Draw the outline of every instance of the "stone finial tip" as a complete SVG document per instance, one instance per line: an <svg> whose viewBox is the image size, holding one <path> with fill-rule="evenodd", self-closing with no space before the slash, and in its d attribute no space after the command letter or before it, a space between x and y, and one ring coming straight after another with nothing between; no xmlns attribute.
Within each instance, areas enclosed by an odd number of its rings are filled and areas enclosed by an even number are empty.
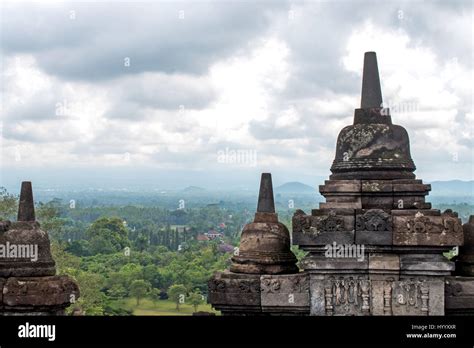
<svg viewBox="0 0 474 348"><path fill-rule="evenodd" d="M18 216L17 219L19 221L26 221L30 222L35 221L35 215L34 202L31 182L27 181L23 181L21 186L21 190L19 202Z"/></svg>
<svg viewBox="0 0 474 348"><path fill-rule="evenodd" d="M370 108L378 108L382 107L382 97L380 81L376 53L374 52L365 52L364 58L363 77L362 85L361 104L361 109Z"/></svg>
<svg viewBox="0 0 474 348"><path fill-rule="evenodd" d="M262 173L261 178L259 196L258 201L257 212L264 213L275 213L275 209L273 192L272 179L270 173Z"/></svg>

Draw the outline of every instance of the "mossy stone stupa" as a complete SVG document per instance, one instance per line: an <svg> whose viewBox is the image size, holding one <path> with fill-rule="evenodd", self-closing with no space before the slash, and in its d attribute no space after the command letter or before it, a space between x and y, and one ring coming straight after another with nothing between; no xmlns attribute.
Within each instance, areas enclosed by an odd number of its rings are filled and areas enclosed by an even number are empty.
<svg viewBox="0 0 474 348"><path fill-rule="evenodd" d="M402 126L393 125L389 109L383 108L382 95L378 70L377 60L375 52L365 52L362 87L361 107L355 110L353 124L343 128L338 136L335 159L331 168L332 174L330 179L412 179L416 176L412 173L416 169L411 157L408 133Z"/></svg>

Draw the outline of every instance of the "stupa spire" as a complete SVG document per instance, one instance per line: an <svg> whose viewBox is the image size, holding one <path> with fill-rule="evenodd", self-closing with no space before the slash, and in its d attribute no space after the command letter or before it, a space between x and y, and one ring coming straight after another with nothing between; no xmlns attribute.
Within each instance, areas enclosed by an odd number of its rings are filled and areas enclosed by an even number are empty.
<svg viewBox="0 0 474 348"><path fill-rule="evenodd" d="M364 56L363 79L362 84L361 107L362 109L373 108L382 108L382 95L377 61L376 52L366 52Z"/></svg>
<svg viewBox="0 0 474 348"><path fill-rule="evenodd" d="M273 192L272 179L270 173L262 173L261 178L259 196L258 200L257 213L275 213L275 209Z"/></svg>
<svg viewBox="0 0 474 348"><path fill-rule="evenodd" d="M21 187L21 189L18 212L17 221L24 221L31 222L35 221L35 212L33 196L32 187L31 182L27 181L23 181Z"/></svg>

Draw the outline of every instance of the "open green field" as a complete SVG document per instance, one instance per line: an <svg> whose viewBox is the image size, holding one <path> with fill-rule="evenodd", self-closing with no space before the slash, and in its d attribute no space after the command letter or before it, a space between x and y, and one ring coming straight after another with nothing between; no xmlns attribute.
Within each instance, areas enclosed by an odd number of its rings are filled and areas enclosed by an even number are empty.
<svg viewBox="0 0 474 348"><path fill-rule="evenodd" d="M140 305L137 307L135 298L127 298L122 300L117 301L116 304L119 307L125 308L133 311L133 315L142 316L147 316L190 315L194 312L194 306L186 304L181 304L179 312L176 309L176 304L169 300L158 300L155 305L150 299L146 298L140 300ZM202 304L198 306L198 311L202 311L216 313L218 316L220 313L211 308L210 304Z"/></svg>

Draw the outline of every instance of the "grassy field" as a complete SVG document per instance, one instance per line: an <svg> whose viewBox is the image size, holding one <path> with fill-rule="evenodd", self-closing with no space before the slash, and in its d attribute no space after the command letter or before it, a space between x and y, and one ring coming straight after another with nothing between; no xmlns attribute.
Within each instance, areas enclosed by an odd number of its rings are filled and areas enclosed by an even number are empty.
<svg viewBox="0 0 474 348"><path fill-rule="evenodd" d="M140 300L140 305L136 306L136 298L129 298L122 300L116 302L117 306L128 309L133 311L133 315L150 316L187 315L191 315L194 311L194 306L186 304L181 304L179 312L176 309L176 304L169 300L160 300L156 301L156 305L149 299L145 298ZM202 304L198 306L198 311L202 311L215 313L219 316L219 312L215 311L209 304Z"/></svg>

